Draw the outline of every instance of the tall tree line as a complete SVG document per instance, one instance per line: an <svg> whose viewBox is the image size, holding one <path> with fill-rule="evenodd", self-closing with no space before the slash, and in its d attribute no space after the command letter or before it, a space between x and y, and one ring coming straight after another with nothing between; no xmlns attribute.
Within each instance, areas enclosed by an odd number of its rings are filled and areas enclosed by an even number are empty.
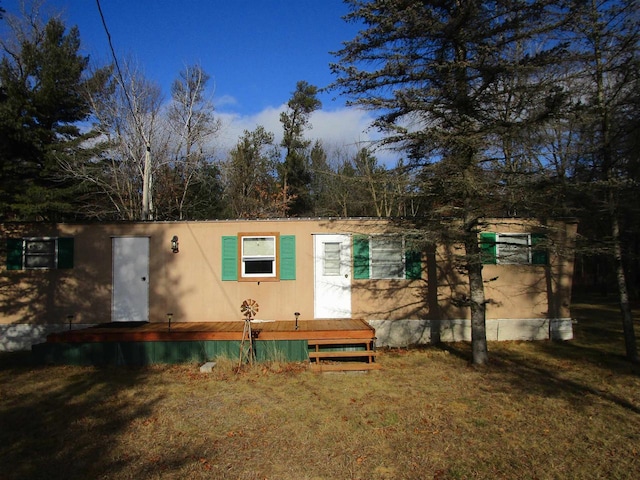
<svg viewBox="0 0 640 480"><path fill-rule="evenodd" d="M143 75L141 66L131 57L111 66L95 67L87 56L80 55L80 32L75 28L68 29L58 17L42 23L37 2L25 18L7 14L8 34L3 36L0 109L3 138L0 155L3 172L0 196L0 218L4 220L168 220L246 217L327 215L332 216L386 216L406 214L404 195L410 188L408 175L379 164L371 148L328 146L311 136L311 115L321 107L317 87L305 81L298 81L280 116L282 142L275 144L275 134L260 127L243 135L228 153L215 148L220 122L216 117L208 75L199 65L187 65L177 76L167 100L158 85Z"/></svg>
<svg viewBox="0 0 640 480"><path fill-rule="evenodd" d="M0 155L3 173L0 195L0 218L4 220L168 220L246 217L326 215L390 215L392 208L383 189L392 187L382 177L395 175L378 165L371 152L334 148L328 153L320 140L309 137L311 114L321 107L317 87L303 81L298 82L280 117L283 141L275 145L275 134L259 126L252 132L246 132L229 153L216 150L216 137L221 124L216 117L208 75L199 65L186 65L172 85L170 99L165 99L158 85L144 76L138 62L129 58L97 69L87 56L80 55L80 32L75 28L68 29L58 17L41 24L39 11L35 9L24 18L8 14L9 33L2 38L0 121L3 137Z"/></svg>

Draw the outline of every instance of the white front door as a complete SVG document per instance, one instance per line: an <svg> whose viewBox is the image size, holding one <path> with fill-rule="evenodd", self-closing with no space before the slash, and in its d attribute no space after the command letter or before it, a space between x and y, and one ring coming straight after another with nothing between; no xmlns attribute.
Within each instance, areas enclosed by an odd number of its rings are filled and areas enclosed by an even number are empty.
<svg viewBox="0 0 640 480"><path fill-rule="evenodd" d="M148 321L149 311L149 237L114 237L112 241L113 263L112 322L125 321Z"/></svg>
<svg viewBox="0 0 640 480"><path fill-rule="evenodd" d="M347 235L322 235L314 235L314 318L351 318L351 237Z"/></svg>

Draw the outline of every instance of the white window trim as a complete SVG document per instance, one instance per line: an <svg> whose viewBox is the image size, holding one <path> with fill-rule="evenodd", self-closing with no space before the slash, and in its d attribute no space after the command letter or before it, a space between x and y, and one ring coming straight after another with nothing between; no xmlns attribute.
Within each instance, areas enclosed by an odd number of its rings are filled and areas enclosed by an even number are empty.
<svg viewBox="0 0 640 480"><path fill-rule="evenodd" d="M239 257L240 261L240 278L245 279L259 279L263 278L268 279L277 279L278 275L278 270L277 266L278 258L278 235L272 233L262 234L258 233L254 234L243 234L245 233L239 235L240 243L240 253ZM259 255L249 256L244 254L244 239L254 239L256 238L262 238L273 239L274 251L273 255ZM247 260L264 260L272 262L272 273L246 273L245 268Z"/></svg>

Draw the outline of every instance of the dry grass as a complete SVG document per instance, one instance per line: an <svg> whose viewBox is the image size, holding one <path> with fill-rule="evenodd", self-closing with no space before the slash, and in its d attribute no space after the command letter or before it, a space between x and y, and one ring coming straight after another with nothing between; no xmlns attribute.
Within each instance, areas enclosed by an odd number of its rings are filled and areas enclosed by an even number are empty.
<svg viewBox="0 0 640 480"><path fill-rule="evenodd" d="M200 374L197 365L165 366L135 369L29 366L21 354L0 356L0 479L149 478L276 479L326 479L579 478L640 479L640 368L624 362L617 310L613 305L593 306L579 303L573 313L578 319L576 340L567 343L521 342L490 344L492 364L479 370L468 365L468 345L383 352L379 359L383 370L366 374L312 374L299 364L273 363L234 373L234 362L220 360L213 374Z"/></svg>

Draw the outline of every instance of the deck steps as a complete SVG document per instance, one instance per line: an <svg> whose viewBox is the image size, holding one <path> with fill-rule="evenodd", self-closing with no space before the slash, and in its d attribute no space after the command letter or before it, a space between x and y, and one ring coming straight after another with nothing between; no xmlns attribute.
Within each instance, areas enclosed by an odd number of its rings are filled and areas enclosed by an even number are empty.
<svg viewBox="0 0 640 480"><path fill-rule="evenodd" d="M341 362L337 363L311 363L309 368L313 372L319 373L332 372L365 372L369 371L380 370L381 366L375 363L353 362Z"/></svg>
<svg viewBox="0 0 640 480"><path fill-rule="evenodd" d="M381 367L374 362L377 354L374 348L374 338L325 338L323 339L308 339L310 368L314 372L336 372L377 370Z"/></svg>

